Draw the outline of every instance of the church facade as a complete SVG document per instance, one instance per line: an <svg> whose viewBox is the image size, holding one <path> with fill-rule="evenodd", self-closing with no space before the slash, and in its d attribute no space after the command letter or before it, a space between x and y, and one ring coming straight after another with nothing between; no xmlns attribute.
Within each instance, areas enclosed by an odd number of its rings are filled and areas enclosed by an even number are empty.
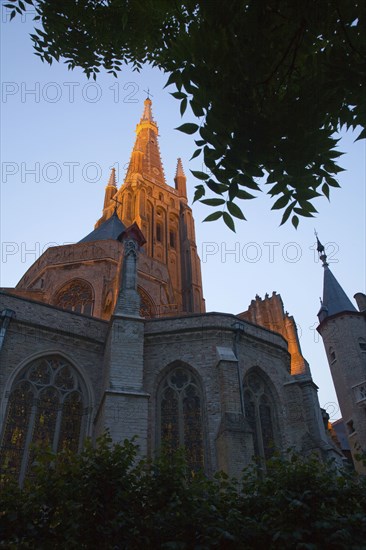
<svg viewBox="0 0 366 550"><path fill-rule="evenodd" d="M56 452L66 447L78 451L87 435L94 439L108 429L115 442L136 436L141 455L153 456L163 446L173 449L184 445L192 469L203 468L209 475L220 469L235 476L256 457L264 461L277 450L293 449L302 453L316 452L322 457L340 457L326 432L309 366L302 355L293 318L285 313L280 296L275 293L262 299L257 296L247 310L237 315L216 312L206 313L192 211L188 204L184 170L179 158L173 187L166 182L158 144L158 127L152 116L151 99L145 99L143 116L136 128L136 138L125 180L119 188L113 169L106 189L102 215L91 232L77 244L49 248L28 270L14 289L2 289L0 296L1 325L0 346L0 470L15 470L22 481L32 465L33 444L48 445Z"/></svg>

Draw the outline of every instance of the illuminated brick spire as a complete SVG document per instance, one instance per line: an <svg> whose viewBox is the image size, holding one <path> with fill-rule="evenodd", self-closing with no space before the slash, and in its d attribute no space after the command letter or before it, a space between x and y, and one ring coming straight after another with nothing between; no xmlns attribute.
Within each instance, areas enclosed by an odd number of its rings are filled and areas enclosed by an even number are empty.
<svg viewBox="0 0 366 550"><path fill-rule="evenodd" d="M181 158L178 158L176 172L174 180L175 182L175 186L178 191L180 196L184 198L188 197L187 196L186 182L186 178L183 167L182 163Z"/></svg>
<svg viewBox="0 0 366 550"><path fill-rule="evenodd" d="M153 118L152 111L152 103L149 97L144 102L144 110L140 121L136 127L136 138L129 165L126 177L126 183L131 182L138 175L152 182L165 186L166 182L158 143L158 127Z"/></svg>
<svg viewBox="0 0 366 550"><path fill-rule="evenodd" d="M116 173L115 168L112 168L108 183L105 189L105 191L104 210L109 208L111 205L111 199L113 198L117 191Z"/></svg>

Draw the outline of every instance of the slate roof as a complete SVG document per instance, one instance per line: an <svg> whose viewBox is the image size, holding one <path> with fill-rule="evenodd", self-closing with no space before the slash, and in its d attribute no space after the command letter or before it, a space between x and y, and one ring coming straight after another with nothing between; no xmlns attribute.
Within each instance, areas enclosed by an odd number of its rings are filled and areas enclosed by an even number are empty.
<svg viewBox="0 0 366 550"><path fill-rule="evenodd" d="M323 296L323 305L327 310L327 315L329 316L346 311L349 312L358 312L330 270L328 266L325 266L324 273Z"/></svg>
<svg viewBox="0 0 366 550"><path fill-rule="evenodd" d="M99 227L95 229L85 237L78 243L88 242L92 242L102 240L118 240L121 234L125 231L126 227L125 226L118 217L115 212L111 217L102 223Z"/></svg>

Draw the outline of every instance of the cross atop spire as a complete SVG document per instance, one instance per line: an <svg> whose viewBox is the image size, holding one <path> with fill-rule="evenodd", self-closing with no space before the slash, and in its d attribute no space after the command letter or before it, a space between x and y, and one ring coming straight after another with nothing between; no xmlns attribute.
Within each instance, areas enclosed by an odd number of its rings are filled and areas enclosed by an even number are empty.
<svg viewBox="0 0 366 550"><path fill-rule="evenodd" d="M327 255L326 255L324 246L323 246L318 237L316 230L314 230L314 233L316 237L317 241L317 249L319 256L319 258L322 262L323 268L328 267L327 259Z"/></svg>
<svg viewBox="0 0 366 550"><path fill-rule="evenodd" d="M147 93L147 99L150 99L150 94L152 98L153 96L151 93L149 88L146 88L148 89L143 91L146 93Z"/></svg>

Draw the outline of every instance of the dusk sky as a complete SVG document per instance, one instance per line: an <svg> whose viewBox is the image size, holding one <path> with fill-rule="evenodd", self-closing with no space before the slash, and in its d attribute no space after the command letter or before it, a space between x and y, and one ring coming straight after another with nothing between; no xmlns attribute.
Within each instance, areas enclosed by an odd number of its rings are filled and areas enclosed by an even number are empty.
<svg viewBox="0 0 366 550"><path fill-rule="evenodd" d="M2 95L1 104L1 241L0 286L13 288L28 268L47 247L78 241L91 231L102 210L105 188L111 167L117 168L118 184L122 185L134 139L135 127L141 116L147 88L151 91L153 113L160 131L159 144L167 182L172 186L177 157L182 157L191 202L197 181L189 172L203 168L199 159L189 160L195 148L193 138L174 130L183 122L195 122L193 114L188 109L182 121L179 112L179 103L164 87L167 78L157 70L146 67L140 74L124 68L118 79L103 73L97 81L89 81L80 69L70 72L63 63L45 65L33 53L29 32L33 30L32 17L9 21L8 10L2 7L1 38ZM280 228L281 213L270 210L271 201L263 184L260 198L240 204L248 221L238 221L236 235L221 222L201 223L212 210L208 206L193 204L198 251L202 261L203 288L207 311L237 313L246 310L253 298L277 291L282 297L285 309L296 319L303 354L310 364L314 381L319 387L319 404L326 408L332 420L340 417L323 345L316 330L323 280L322 268L317 258L314 233L315 228L327 251L331 270L353 302L353 296L357 291L365 292L366 271L365 264L366 203L365 190L365 141L354 142L359 132L343 134L338 149L347 153L339 161L346 170L338 179L342 189L332 190L330 204L325 197L313 202L319 213L315 219L301 218L297 232L290 223Z"/></svg>

